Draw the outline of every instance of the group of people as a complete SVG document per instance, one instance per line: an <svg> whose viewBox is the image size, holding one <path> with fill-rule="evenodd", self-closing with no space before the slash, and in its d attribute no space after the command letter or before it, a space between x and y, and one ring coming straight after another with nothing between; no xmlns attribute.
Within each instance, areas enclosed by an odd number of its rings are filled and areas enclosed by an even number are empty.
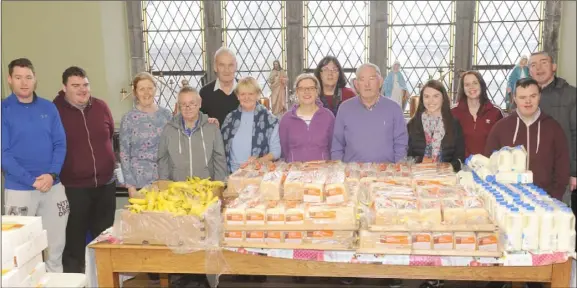
<svg viewBox="0 0 577 288"><path fill-rule="evenodd" d="M381 94L381 89L400 89L395 85L383 88L384 80L377 65L366 63L357 68L354 90L347 87L344 72L338 60L332 56L323 57L313 74L301 74L294 81L297 103L279 118L258 102L262 92L256 79L251 77L236 79L237 60L233 51L223 46L213 55L216 79L200 89L184 86L177 94L177 114L156 105L154 101L157 89L154 77L146 72L138 73L132 83L136 106L122 117L120 128L120 160L125 185L131 194L157 180L181 181L193 176L223 181L246 162L282 160L286 161L341 160L345 162L400 162L410 157L418 161L449 162L457 172L467 156L480 153L488 155L500 147L524 145L529 155L529 169L533 171L535 183L560 200L569 185L574 191L576 175L576 89L555 75L556 66L546 52L535 53L528 59L531 78L523 78L515 83L515 111L507 117L491 103L483 77L477 71L466 71L461 77L458 92L458 104L452 108L447 90L441 82L431 79L421 87L417 112L407 121L399 103ZM10 214L42 216L49 238L47 268L53 272L74 272L80 272L84 267L85 237L87 230L96 236L114 223L116 180L114 174L115 158L111 143L115 125L106 102L91 96L87 73L79 67L69 67L62 75L62 89L52 103L37 96L34 68L28 59L18 59L10 62L8 82L14 92L2 102L2 170L5 174L6 205Z"/></svg>

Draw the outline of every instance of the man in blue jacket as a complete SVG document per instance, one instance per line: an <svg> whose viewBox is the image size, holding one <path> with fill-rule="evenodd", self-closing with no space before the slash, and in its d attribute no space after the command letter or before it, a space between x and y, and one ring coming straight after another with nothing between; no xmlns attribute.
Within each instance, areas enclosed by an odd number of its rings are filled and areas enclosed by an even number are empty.
<svg viewBox="0 0 577 288"><path fill-rule="evenodd" d="M37 96L34 91L36 84L34 68L30 60L23 58L12 60L8 66L9 70L8 81L13 93L3 100L1 106L1 134L2 152L1 167L5 177L5 206L7 215L35 216L41 216L43 228L47 230L48 246L45 261L48 272L63 273L62 254L65 244L66 227L68 219L69 207L64 188L60 182L58 176L62 167L66 153L66 139L65 134L58 111L53 103Z"/></svg>

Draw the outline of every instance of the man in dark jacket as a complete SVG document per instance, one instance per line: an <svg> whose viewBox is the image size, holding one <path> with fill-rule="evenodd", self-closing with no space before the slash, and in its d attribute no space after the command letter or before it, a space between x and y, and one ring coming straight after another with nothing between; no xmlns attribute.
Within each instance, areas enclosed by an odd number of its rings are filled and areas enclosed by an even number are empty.
<svg viewBox="0 0 577 288"><path fill-rule="evenodd" d="M60 175L70 206L70 215L66 231L66 244L63 256L64 273L83 273L85 265L85 251L86 233L89 232L95 237L113 224L116 205L116 186L114 174L115 160L112 143L112 139L114 131L114 122L109 108L105 102L92 96L90 92L90 84L85 71L81 68L73 66L65 70L62 76L63 89L53 101L59 111L66 134L67 152L62 171Z"/></svg>
<svg viewBox="0 0 577 288"><path fill-rule="evenodd" d="M542 97L540 105L541 109L547 114L554 118L561 126L566 136L570 151L570 173L569 190L563 200L567 203L571 202L573 213L577 215L577 135L576 123L577 119L576 105L577 92L575 87L568 84L565 79L555 76L557 67L552 58L545 52L538 52L532 54L529 60L529 70L530 76L538 82L542 89Z"/></svg>
<svg viewBox="0 0 577 288"><path fill-rule="evenodd" d="M542 91L541 95L540 108L547 114L554 118L561 126L567 138L571 154L570 162L571 168L570 190L575 190L577 185L577 157L576 148L577 144L576 121L577 116L576 111L577 95L576 88L568 84L565 79L555 76L555 73L557 68L551 57L545 52L538 52L532 54L529 60L530 75L541 87Z"/></svg>

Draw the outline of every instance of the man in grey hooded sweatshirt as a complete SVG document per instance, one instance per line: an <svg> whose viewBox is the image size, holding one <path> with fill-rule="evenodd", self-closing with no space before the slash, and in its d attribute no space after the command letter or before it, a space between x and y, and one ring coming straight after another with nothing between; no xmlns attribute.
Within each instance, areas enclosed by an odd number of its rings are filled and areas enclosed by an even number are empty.
<svg viewBox="0 0 577 288"><path fill-rule="evenodd" d="M208 116L199 111L202 100L195 88L184 86L178 94L178 106L180 113L174 116L173 120L166 125L161 135L158 151L158 172L160 180L185 181L187 177L210 178L217 181L224 181L228 175L222 135L217 125L208 123Z"/></svg>

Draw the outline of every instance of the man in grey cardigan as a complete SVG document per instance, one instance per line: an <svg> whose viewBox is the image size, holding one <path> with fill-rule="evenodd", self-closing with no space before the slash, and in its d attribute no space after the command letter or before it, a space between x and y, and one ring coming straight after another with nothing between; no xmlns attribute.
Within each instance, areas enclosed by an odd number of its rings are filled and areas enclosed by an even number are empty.
<svg viewBox="0 0 577 288"><path fill-rule="evenodd" d="M178 94L178 105L180 113L176 115L165 127L161 135L158 151L158 166L159 180L185 181L189 177L211 178L213 180L224 181L228 175L222 136L217 124L209 124L207 115L199 111L202 100L195 88L184 86Z"/></svg>

